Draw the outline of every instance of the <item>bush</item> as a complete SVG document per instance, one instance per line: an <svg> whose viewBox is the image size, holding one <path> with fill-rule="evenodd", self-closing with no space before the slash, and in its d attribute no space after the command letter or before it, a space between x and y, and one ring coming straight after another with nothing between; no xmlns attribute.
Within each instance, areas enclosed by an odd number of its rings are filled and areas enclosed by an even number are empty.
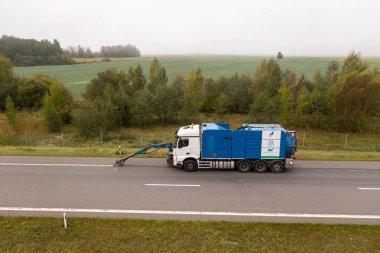
<svg viewBox="0 0 380 253"><path fill-rule="evenodd" d="M85 137L93 137L96 135L97 131L97 120L95 110L89 105L86 104L81 106L81 108L74 114L75 123L77 126L81 135Z"/></svg>
<svg viewBox="0 0 380 253"><path fill-rule="evenodd" d="M19 105L24 108L38 109L42 107L43 103L43 99L45 95L49 93L49 89L53 84L57 82L57 80L51 77L44 75L34 75L29 77L21 78L19 82L18 93L18 97Z"/></svg>
<svg viewBox="0 0 380 253"><path fill-rule="evenodd" d="M50 131L56 132L60 130L64 124L70 123L72 119L72 114L71 116L72 108L73 98L69 90L62 84L56 81L56 82L52 84L49 90L49 94L46 94L44 98L43 107L45 121Z"/></svg>
<svg viewBox="0 0 380 253"><path fill-rule="evenodd" d="M44 116L46 124L49 130L53 132L57 132L61 130L63 124L61 119L58 114L50 104L48 105L46 105L44 109Z"/></svg>
<svg viewBox="0 0 380 253"><path fill-rule="evenodd" d="M6 102L6 115L10 126L14 129L15 127L16 114L16 110L15 105L11 97L9 96L8 95Z"/></svg>

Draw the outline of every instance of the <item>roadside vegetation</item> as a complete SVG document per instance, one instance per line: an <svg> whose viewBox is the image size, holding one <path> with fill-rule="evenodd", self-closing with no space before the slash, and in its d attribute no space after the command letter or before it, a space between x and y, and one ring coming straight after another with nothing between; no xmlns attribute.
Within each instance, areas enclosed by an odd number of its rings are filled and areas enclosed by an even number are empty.
<svg viewBox="0 0 380 253"><path fill-rule="evenodd" d="M143 147L151 143L157 143L169 141L174 141L174 132L180 127L176 124L165 126L135 127L127 127L114 130L91 137L84 137L80 135L74 125L65 125L60 133L50 132L44 121L43 116L41 112L24 112L17 112L17 118L15 124L16 128L11 127L5 114L0 114L0 154L5 155L40 155L63 156L92 156L119 157L119 152L118 147L121 146L122 155L132 153ZM380 160L380 151L379 133L350 133L348 134L335 132L315 130L298 130L298 150L296 155L297 159L320 160L326 159L331 160ZM241 122L250 122L246 115L230 115L224 119L230 123L233 128L237 128ZM163 150L156 153L138 157L165 157L167 150ZM202 121L208 121L213 122L219 119L216 117L203 118Z"/></svg>
<svg viewBox="0 0 380 253"><path fill-rule="evenodd" d="M0 249L5 252L90 252L94 251L101 252L376 252L380 251L380 227L373 225L339 225L305 224L251 223L237 222L211 222L177 221L138 220L120 219L69 218L69 229L62 229L62 219L54 218L0 217Z"/></svg>
<svg viewBox="0 0 380 253"><path fill-rule="evenodd" d="M0 56L1 77L0 82L0 125L2 129L0 133L0 144L10 146L69 146L104 145L112 147L121 145L125 148L139 148L148 144L173 140L173 134L179 125L202 122L228 122L235 128L244 122L255 123L280 123L287 129L297 129L299 149L312 150L319 149L376 152L380 150L378 141L379 133L378 122L380 118L380 73L360 58L359 54L351 52L341 65L334 61L330 62L325 73L316 70L311 81L303 74L298 74L292 70L282 70L277 59L262 59L253 76L236 74L229 77L212 78L204 76L200 68L194 70L186 77L178 75L170 82L165 68L158 59L153 58L147 76L140 64L125 72L114 67L98 73L97 77L89 82L81 97L74 97L68 88L54 78L44 75L34 75L20 78L14 75L12 64L7 58Z"/></svg>

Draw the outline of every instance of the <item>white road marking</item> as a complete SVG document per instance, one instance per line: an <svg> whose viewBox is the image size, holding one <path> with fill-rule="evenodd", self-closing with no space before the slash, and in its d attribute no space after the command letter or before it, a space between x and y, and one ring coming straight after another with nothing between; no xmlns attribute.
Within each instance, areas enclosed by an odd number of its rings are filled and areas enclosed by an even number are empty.
<svg viewBox="0 0 380 253"><path fill-rule="evenodd" d="M193 185L177 184L143 184L146 186L156 186L171 187L200 187L200 185Z"/></svg>
<svg viewBox="0 0 380 253"><path fill-rule="evenodd" d="M358 190L380 190L380 188L358 188Z"/></svg>
<svg viewBox="0 0 380 253"><path fill-rule="evenodd" d="M380 170L379 168L375 168L357 169L343 169L325 168L316 169L312 168L305 168L304 171L315 171L332 172L377 172Z"/></svg>
<svg viewBox="0 0 380 253"><path fill-rule="evenodd" d="M43 164L25 163L0 163L0 166L53 166L70 167L113 167L113 165L109 165L85 164Z"/></svg>
<svg viewBox="0 0 380 253"><path fill-rule="evenodd" d="M57 212L80 213L99 213L122 214L151 214L174 215L192 215L215 216L230 216L261 217L298 218L326 218L349 219L380 219L380 215L360 215L338 214L316 214L294 213L262 213L240 212L224 212L202 211L176 211L154 210L135 210L113 209L87 209L65 208L38 208L16 207L0 207L0 211L17 212Z"/></svg>

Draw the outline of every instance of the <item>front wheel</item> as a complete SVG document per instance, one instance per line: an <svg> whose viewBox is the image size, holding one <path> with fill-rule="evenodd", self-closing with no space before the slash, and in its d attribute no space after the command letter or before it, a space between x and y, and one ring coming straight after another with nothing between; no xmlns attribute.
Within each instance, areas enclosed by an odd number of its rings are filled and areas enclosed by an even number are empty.
<svg viewBox="0 0 380 253"><path fill-rule="evenodd" d="M190 172L194 172L198 170L198 166L196 161L192 160L187 160L186 162L185 160L183 167L185 171Z"/></svg>
<svg viewBox="0 0 380 253"><path fill-rule="evenodd" d="M170 167L175 167L174 164L174 162L173 155L168 155L167 160L167 165Z"/></svg>

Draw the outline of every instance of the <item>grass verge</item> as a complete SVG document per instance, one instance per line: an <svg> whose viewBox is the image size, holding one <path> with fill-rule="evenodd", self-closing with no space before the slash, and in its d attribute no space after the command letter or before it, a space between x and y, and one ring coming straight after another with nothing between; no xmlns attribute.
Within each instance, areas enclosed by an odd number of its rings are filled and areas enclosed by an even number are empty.
<svg viewBox="0 0 380 253"><path fill-rule="evenodd" d="M380 252L380 226L368 225L334 225L312 224L287 224L265 223L173 221L115 219L69 218L69 226L66 230L62 228L62 220L58 218L0 217L0 251L5 252Z"/></svg>
<svg viewBox="0 0 380 253"><path fill-rule="evenodd" d="M96 146L90 147L26 147L4 146L0 146L0 155L32 156L56 156L101 157L120 157L117 148L103 147ZM380 161L380 152L351 151L331 150L299 150L296 154L297 160L349 160L358 161L363 160ZM140 155L137 157L152 157L161 158L166 157L167 149L162 149L151 154L145 155ZM123 148L121 157L139 150L139 148Z"/></svg>

